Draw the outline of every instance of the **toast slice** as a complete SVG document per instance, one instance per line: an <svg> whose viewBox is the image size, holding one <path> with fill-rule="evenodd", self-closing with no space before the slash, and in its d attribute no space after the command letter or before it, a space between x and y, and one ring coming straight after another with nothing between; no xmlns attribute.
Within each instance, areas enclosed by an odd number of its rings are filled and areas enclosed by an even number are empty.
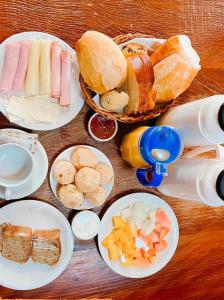
<svg viewBox="0 0 224 300"><path fill-rule="evenodd" d="M0 225L0 254L2 252L3 244L3 239L4 231L6 224L4 223Z"/></svg>
<svg viewBox="0 0 224 300"><path fill-rule="evenodd" d="M33 241L31 255L32 259L34 263L46 264L50 266L56 265L59 260L61 255L61 253L60 230L56 229L52 230L36 230L33 234Z"/></svg>
<svg viewBox="0 0 224 300"><path fill-rule="evenodd" d="M3 236L2 249L2 256L7 259L22 264L27 262L30 256L31 249L32 243L32 229L28 227L18 226L7 224L4 228Z"/></svg>
<svg viewBox="0 0 224 300"><path fill-rule="evenodd" d="M152 86L154 77L153 73L153 69L148 54L129 54L126 56L127 62L127 79L122 88L129 96L129 101L127 105L124 110L125 114L129 115L134 114L145 112L147 109L147 105L148 93Z"/></svg>

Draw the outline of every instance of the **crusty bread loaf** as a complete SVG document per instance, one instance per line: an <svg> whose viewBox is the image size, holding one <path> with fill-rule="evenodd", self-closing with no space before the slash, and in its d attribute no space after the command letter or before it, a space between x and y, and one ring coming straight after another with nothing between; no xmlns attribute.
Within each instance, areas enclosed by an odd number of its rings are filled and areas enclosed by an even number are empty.
<svg viewBox="0 0 224 300"><path fill-rule="evenodd" d="M154 70L154 75L155 79L153 87L153 92L156 96L156 102L162 102L169 101L176 98L188 88L197 74L201 67L200 64L200 59L198 55L191 45L190 39L185 35L178 35L170 38L164 43L154 51L154 52L150 57Z"/></svg>
<svg viewBox="0 0 224 300"><path fill-rule="evenodd" d="M60 229L55 229L53 230L36 230L33 234L33 241L31 255L32 259L34 263L46 264L50 266L56 265L59 260L61 255Z"/></svg>
<svg viewBox="0 0 224 300"><path fill-rule="evenodd" d="M7 259L22 264L27 262L30 256L31 249L32 243L32 229L28 227L18 226L7 224L4 229L3 237L2 252L2 256Z"/></svg>
<svg viewBox="0 0 224 300"><path fill-rule="evenodd" d="M197 74L200 69L200 65L195 65L191 63L191 62L185 54L181 52L176 52L164 59L154 66L154 72L155 80L153 86L153 91L156 95L156 102L162 102L169 101L176 98L188 88Z"/></svg>
<svg viewBox="0 0 224 300"><path fill-rule="evenodd" d="M87 31L78 41L76 47L77 58L79 64L80 72L84 80L93 91L101 94L114 89L118 87L125 81L127 74L127 65L126 60L121 50L118 46L112 39L105 35L99 32L95 31Z"/></svg>
<svg viewBox="0 0 224 300"><path fill-rule="evenodd" d="M127 105L124 110L125 114L129 115L138 113L138 112L142 113L148 110L148 95L153 83L153 69L148 54L126 54L127 63L128 67L127 78L126 82L123 84L122 88L129 96L129 101Z"/></svg>
<svg viewBox="0 0 224 300"><path fill-rule="evenodd" d="M168 39L160 46L154 51L150 57L152 65L156 65L156 64L172 54L178 52L184 52L186 57L187 55L190 60L193 59L195 62L195 64L199 64L200 60L199 56L196 52L192 47L190 39L185 35L176 35L178 36L173 36Z"/></svg>

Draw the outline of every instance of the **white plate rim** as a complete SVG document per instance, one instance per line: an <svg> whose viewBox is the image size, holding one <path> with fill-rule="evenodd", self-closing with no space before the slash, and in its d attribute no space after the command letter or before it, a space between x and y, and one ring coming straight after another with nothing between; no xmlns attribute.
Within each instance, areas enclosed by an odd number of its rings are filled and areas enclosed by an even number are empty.
<svg viewBox="0 0 224 300"><path fill-rule="evenodd" d="M84 104L84 101L83 96L79 100L81 101L77 107L76 111L73 115L73 116L67 119L64 119L64 121L52 123L47 124L39 122L29 124L21 120L22 121L17 121L13 123L26 129L34 130L39 131L47 131L57 129L62 127L74 120L81 110ZM26 32L22 32L12 35L4 40L0 45L0 52L2 47L3 49L5 45L8 42L16 40L21 37L21 40L28 39L22 36L27 36L27 35L31 37L31 39L38 35L40 39L43 38L51 39L53 41L58 41L68 49L75 60L75 63L78 68L78 65L75 50L67 43L61 39L56 36L53 35L45 32L33 31L24 31ZM0 110L4 116L8 119L7 115L5 111L0 109ZM82 95L81 88L79 84L79 86L81 95ZM80 97L77 94L75 98L76 98Z"/></svg>
<svg viewBox="0 0 224 300"><path fill-rule="evenodd" d="M20 287L15 285L11 285L6 283L5 282L0 280L0 284L5 287L8 288L16 290L30 290L39 288L44 286L52 282L62 274L66 268L68 266L73 254L74 242L74 236L71 229L70 225L66 217L57 208L50 204L42 201L29 199L25 199L27 200L18 201L11 203L0 208L1 212L3 210L10 205L15 207L21 205L21 203L25 204L25 203L29 202L30 204L35 205L38 207L41 202L41 205L50 208L56 214L60 215L61 216L64 223L70 233L69 238L71 245L71 255L67 260L52 276L48 277L48 279L44 281L40 284L33 285L32 287L26 287L28 286Z"/></svg>
<svg viewBox="0 0 224 300"><path fill-rule="evenodd" d="M98 235L98 245L100 253L104 261L108 266L112 270L116 273L124 277L131 278L144 278L152 275L158 272L167 265L175 253L178 244L179 238L179 228L177 219L175 214L169 204L159 197L151 193L139 192L134 193L128 194L120 198L113 203L107 210L101 220L100 229ZM108 232L110 232L112 228L112 222L111 218L112 216L111 211L117 208L118 211L123 208L126 207L132 203L132 204L138 200L139 195L146 197L148 200L139 199L143 201L148 204L147 201L150 201L150 198L158 201L159 205L162 205L169 217L172 223L172 227L173 229L172 233L174 237L174 241L171 246L169 244L170 250L169 255L167 255L167 259L161 264L160 262L158 268L152 272L149 266L147 274L142 276L140 272L136 271L133 276L128 275L122 272L122 268L126 268L121 266L119 269L119 271L114 269L114 268L108 257L107 250L102 246L102 242L105 237L102 233L103 229L108 225L108 220L110 217L110 223L109 228ZM127 198L135 196L136 200L129 199Z"/></svg>
<svg viewBox="0 0 224 300"><path fill-rule="evenodd" d="M59 202L61 202L60 201L56 192L54 188L53 189L53 184L56 183L52 175L53 167L56 161L63 159L63 154L64 156L65 152L71 152L78 148L84 147L89 149L90 150L100 153L104 158L103 162L107 163L113 170L113 167L109 159L102 151L95 147L88 145L77 145L67 148L58 155L53 162L50 171L49 178L51 190L52 192ZM108 190L107 197L105 201L101 206L97 206L91 205L89 201L85 200L84 199L84 203L86 203L86 205L84 205L80 208L73 209L76 210L84 210L88 209L99 208L106 203L107 200L112 191L114 183L114 177L112 183L111 183L107 185L111 187Z"/></svg>
<svg viewBox="0 0 224 300"><path fill-rule="evenodd" d="M37 143L39 150L43 160L43 164L42 171L43 176L40 178L39 182L34 189L30 190L25 192L25 190L22 194L18 194L20 195L12 198L14 199L6 200L4 201L11 201L16 200L27 197L35 192L41 187L45 180L47 176L48 171L48 167L49 163L47 154L43 146L38 139ZM30 134L25 131L20 129L14 128L4 128L0 130L11 130L25 133Z"/></svg>

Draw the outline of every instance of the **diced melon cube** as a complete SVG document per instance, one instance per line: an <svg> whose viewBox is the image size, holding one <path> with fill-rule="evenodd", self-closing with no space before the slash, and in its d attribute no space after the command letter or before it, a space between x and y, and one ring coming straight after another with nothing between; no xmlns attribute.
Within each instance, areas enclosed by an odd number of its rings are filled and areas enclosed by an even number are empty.
<svg viewBox="0 0 224 300"><path fill-rule="evenodd" d="M130 236L124 231L123 231L120 236L120 241L124 243L126 243L130 240Z"/></svg>
<svg viewBox="0 0 224 300"><path fill-rule="evenodd" d="M133 255L134 257L136 250L136 248L134 243L130 242L129 242L123 245L123 252L128 255Z"/></svg>
<svg viewBox="0 0 224 300"><path fill-rule="evenodd" d="M119 229L115 229L113 230L113 234L114 236L116 241L120 241L120 238L123 232L124 232L123 228L117 228Z"/></svg>
<svg viewBox="0 0 224 300"><path fill-rule="evenodd" d="M118 216L113 216L112 220L113 220L114 229L115 228L121 228L125 226L126 224L126 223L123 219L122 217Z"/></svg>
<svg viewBox="0 0 224 300"><path fill-rule="evenodd" d="M146 218L143 223L141 227L141 232L142 234L147 236L148 235L155 229L155 223L153 223L150 219Z"/></svg>
<svg viewBox="0 0 224 300"><path fill-rule="evenodd" d="M156 223L156 210L151 210L148 212L148 216L153 223Z"/></svg>
<svg viewBox="0 0 224 300"><path fill-rule="evenodd" d="M108 249L109 255L110 260L115 261L113 260L118 260L119 258L119 251L116 245L113 245Z"/></svg>
<svg viewBox="0 0 224 300"><path fill-rule="evenodd" d="M126 233L130 238L134 237L134 234L132 229L129 224L125 224L127 225L124 227L124 229Z"/></svg>
<svg viewBox="0 0 224 300"><path fill-rule="evenodd" d="M122 266L129 266L133 265L133 261L134 261L133 257L129 255L126 256L126 261L122 262L121 263Z"/></svg>
<svg viewBox="0 0 224 300"><path fill-rule="evenodd" d="M106 248L108 249L109 248L115 243L115 239L113 233L111 233L102 241L102 245Z"/></svg>
<svg viewBox="0 0 224 300"><path fill-rule="evenodd" d="M132 215L132 211L130 207L129 207L122 209L120 215L121 213L121 216L125 219L130 218Z"/></svg>

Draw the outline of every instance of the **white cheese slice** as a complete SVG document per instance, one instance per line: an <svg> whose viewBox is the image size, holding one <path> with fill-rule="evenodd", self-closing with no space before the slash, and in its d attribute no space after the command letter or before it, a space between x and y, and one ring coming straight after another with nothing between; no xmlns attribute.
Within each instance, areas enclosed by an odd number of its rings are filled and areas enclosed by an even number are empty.
<svg viewBox="0 0 224 300"><path fill-rule="evenodd" d="M27 73L25 81L25 95L28 96L34 96L39 94L39 72L40 52L40 40L35 40L31 41L31 47L30 51L28 64Z"/></svg>
<svg viewBox="0 0 224 300"><path fill-rule="evenodd" d="M41 40L40 43L40 95L51 95L51 50L51 41L47 40Z"/></svg>
<svg viewBox="0 0 224 300"><path fill-rule="evenodd" d="M38 122L49 123L53 123L59 120L60 113L62 109L59 105L53 102L52 98L45 96L39 96L27 98L12 96L7 106L6 111L8 115L10 122L18 121L19 120L23 120L29 123Z"/></svg>

